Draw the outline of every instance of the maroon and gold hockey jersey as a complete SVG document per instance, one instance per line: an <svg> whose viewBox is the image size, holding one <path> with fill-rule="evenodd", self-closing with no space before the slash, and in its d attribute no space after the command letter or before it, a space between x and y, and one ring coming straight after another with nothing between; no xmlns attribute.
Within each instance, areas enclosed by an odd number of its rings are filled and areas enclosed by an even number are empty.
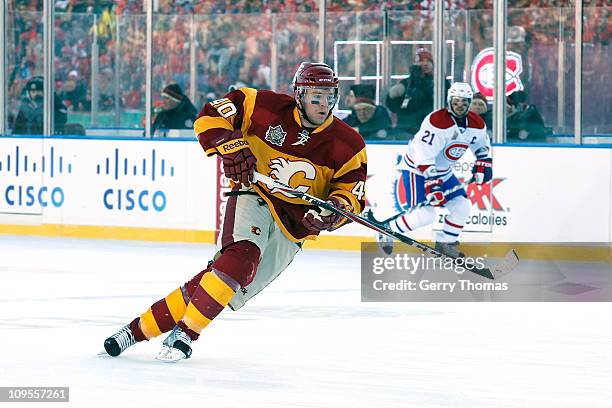
<svg viewBox="0 0 612 408"><path fill-rule="evenodd" d="M337 196L350 203L356 214L362 211L365 199L366 159L365 143L359 134L339 119L331 116L315 130L303 128L293 97L265 90L243 88L229 93L223 98L206 104L194 125L194 130L202 146L209 146L206 140L228 130L241 129L245 139L257 160L256 170L302 191L322 199ZM314 238L313 232L305 228L300 221L311 207L301 200L257 183L254 188L267 203L274 218L286 236L295 242ZM208 157L219 153L216 148L205 148Z"/></svg>

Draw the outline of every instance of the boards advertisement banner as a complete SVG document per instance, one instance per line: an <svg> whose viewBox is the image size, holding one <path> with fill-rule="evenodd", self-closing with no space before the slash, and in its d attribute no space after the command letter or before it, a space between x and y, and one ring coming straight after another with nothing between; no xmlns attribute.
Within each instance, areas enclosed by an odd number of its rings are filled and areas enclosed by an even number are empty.
<svg viewBox="0 0 612 408"><path fill-rule="evenodd" d="M50 224L214 231L218 228L225 200L222 193L228 188L219 177L220 163L213 158L206 158L195 141L170 139L166 140L0 138L0 224L20 224L28 216L42 224ZM461 238L464 241L499 242L612 242L612 150L591 148L527 147L495 146L493 152L493 182L483 186L470 185L466 191L473 208ZM368 178L366 196L369 204L382 198L402 201L400 188L391 188L397 175L395 168L398 155L403 154L404 145L368 145ZM374 237L373 232L354 224L324 235L348 237ZM464 181L470 177L473 158L468 152L456 165L455 174ZM434 225L415 231L412 236L416 239L430 240L444 213L443 208ZM390 190L392 195L383 197Z"/></svg>

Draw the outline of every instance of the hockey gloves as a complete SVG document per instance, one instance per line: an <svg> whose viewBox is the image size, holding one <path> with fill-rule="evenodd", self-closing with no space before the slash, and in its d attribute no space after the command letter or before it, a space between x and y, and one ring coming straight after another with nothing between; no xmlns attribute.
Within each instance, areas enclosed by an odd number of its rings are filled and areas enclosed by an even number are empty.
<svg viewBox="0 0 612 408"><path fill-rule="evenodd" d="M338 227L337 225L345 218L339 214L334 213L323 208L319 213L314 209L310 209L305 215L301 223L309 230L318 232L324 230L332 231ZM331 197L327 202L336 207L347 211L351 211L350 206L342 199L335 197Z"/></svg>
<svg viewBox="0 0 612 408"><path fill-rule="evenodd" d="M472 179L476 184L480 185L489 181L492 179L492 159L478 159L474 164L472 171Z"/></svg>
<svg viewBox="0 0 612 408"><path fill-rule="evenodd" d="M444 195L444 191L442 189L443 181L439 178L430 178L425 180L424 187L425 185L425 197L429 205L436 206L441 206L446 203L446 199Z"/></svg>
<svg viewBox="0 0 612 408"><path fill-rule="evenodd" d="M241 150L223 156L223 164L226 177L243 184L248 187L253 179L254 169L255 171L256 158L248 147Z"/></svg>
<svg viewBox="0 0 612 408"><path fill-rule="evenodd" d="M216 137L207 140L206 144L215 149L218 153L222 155L222 159L225 176L230 179L248 186L252 180L256 164L256 159L249 147L248 143L244 138L240 128L232 131L227 131Z"/></svg>

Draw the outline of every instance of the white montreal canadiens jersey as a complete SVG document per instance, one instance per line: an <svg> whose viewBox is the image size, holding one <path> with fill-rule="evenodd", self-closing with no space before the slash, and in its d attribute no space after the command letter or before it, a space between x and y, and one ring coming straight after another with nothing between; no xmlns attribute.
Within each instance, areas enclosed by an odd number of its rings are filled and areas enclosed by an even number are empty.
<svg viewBox="0 0 612 408"><path fill-rule="evenodd" d="M427 176L432 177L440 177L447 179L452 173L452 167L456 161L460 159L469 147L479 159L491 158L491 146L484 121L475 113L469 112L461 124L466 127L459 127L446 108L428 114L424 120L419 130L410 141L406 152L398 165L398 169L411 171L419 175L423 175L418 166L431 165L435 166L435 171Z"/></svg>

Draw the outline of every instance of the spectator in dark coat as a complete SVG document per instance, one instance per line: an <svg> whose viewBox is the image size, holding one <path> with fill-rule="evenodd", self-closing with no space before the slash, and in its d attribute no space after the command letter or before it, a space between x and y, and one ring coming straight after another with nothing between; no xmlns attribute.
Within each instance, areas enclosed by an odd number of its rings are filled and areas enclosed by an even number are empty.
<svg viewBox="0 0 612 408"><path fill-rule="evenodd" d="M349 92L345 100L345 102L348 108L352 110L356 98L367 98L375 101L375 86L371 84L354 84L350 86ZM350 115L354 115L353 111Z"/></svg>
<svg viewBox="0 0 612 408"><path fill-rule="evenodd" d="M356 126L357 120L357 115L354 109L355 102L357 98L365 98L371 100L375 100L375 89L374 85L368 84L355 84L350 86L349 94L346 96L345 101L347 108L351 109L351 112L348 117L345 118L344 121L351 126Z"/></svg>
<svg viewBox="0 0 612 408"><path fill-rule="evenodd" d="M376 105L372 99L361 97L355 99L353 107L353 113L347 118L346 122L362 135L365 140L388 140L390 130L392 125L390 115L388 111L384 106Z"/></svg>
<svg viewBox="0 0 612 408"><path fill-rule="evenodd" d="M546 142L546 135L551 133L549 128L545 127L543 118L535 106L528 103L527 98L527 94L523 91L518 91L507 97L507 109L508 113L507 120L507 142Z"/></svg>
<svg viewBox="0 0 612 408"><path fill-rule="evenodd" d="M492 112L489 108L488 103L485 96L480 93L476 93L473 97L472 103L470 109L472 111L479 115L485 122L488 131L490 132L492 129Z"/></svg>
<svg viewBox="0 0 612 408"><path fill-rule="evenodd" d="M85 111L91 108L90 104L87 100L87 89L85 83L79 79L77 70L72 70L68 75L68 79L64 82L63 87L62 98L65 104L73 111Z"/></svg>
<svg viewBox="0 0 612 408"><path fill-rule="evenodd" d="M423 48L416 51L415 64L410 67L409 73L409 77L402 80L397 84L390 88L386 101L386 106L393 112L397 114L397 121L395 131L400 138L408 138L417 132L425 116L431 112L433 108L433 58L430 52Z"/></svg>
<svg viewBox="0 0 612 408"><path fill-rule="evenodd" d="M190 100L183 92L178 84L170 84L162 90L163 104L160 112L156 114L151 130L152 135L159 129L191 129L198 113L196 109Z"/></svg>
<svg viewBox="0 0 612 408"><path fill-rule="evenodd" d="M25 84L25 91L19 111L13 124L13 134L19 134L42 135L44 130L44 84L43 77L39 76L34 76ZM55 134L62 134L67 120L67 110L58 95L54 93L54 122Z"/></svg>

